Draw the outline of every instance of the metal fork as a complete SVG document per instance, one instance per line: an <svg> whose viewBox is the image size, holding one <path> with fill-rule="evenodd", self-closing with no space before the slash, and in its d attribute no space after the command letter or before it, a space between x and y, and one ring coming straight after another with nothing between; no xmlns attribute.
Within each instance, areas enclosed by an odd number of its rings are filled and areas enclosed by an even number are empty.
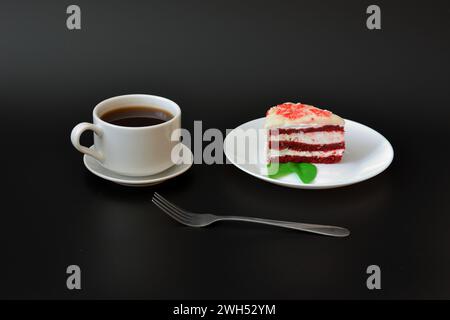
<svg viewBox="0 0 450 320"><path fill-rule="evenodd" d="M171 217L182 224L193 227L203 227L218 221L224 221L229 220L238 221L251 222L275 226L298 230L317 234L338 237L347 237L350 233L349 229L333 226L312 224L264 219L251 217L235 216L219 216L211 214L200 214L189 212L180 208L164 198L162 196L155 192L153 197L152 202Z"/></svg>

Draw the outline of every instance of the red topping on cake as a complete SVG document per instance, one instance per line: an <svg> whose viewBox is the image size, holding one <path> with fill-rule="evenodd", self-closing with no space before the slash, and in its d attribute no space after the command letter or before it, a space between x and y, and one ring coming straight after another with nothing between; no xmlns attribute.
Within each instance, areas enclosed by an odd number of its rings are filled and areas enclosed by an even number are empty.
<svg viewBox="0 0 450 320"><path fill-rule="evenodd" d="M283 103L275 107L275 113L289 119L295 119L303 117L309 115L314 116L325 117L329 117L333 114L327 110L322 110L309 105L304 104L300 103Z"/></svg>
<svg viewBox="0 0 450 320"><path fill-rule="evenodd" d="M342 126L332 125L327 125L319 127L299 128L282 128L270 129L269 131L269 135L288 134L301 133L301 132L305 133L314 132L344 132L344 128Z"/></svg>

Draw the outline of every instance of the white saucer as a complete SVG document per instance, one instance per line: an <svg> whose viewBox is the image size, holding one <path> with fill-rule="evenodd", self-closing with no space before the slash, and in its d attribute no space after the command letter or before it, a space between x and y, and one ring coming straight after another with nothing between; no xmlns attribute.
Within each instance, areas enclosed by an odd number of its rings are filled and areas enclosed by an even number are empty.
<svg viewBox="0 0 450 320"><path fill-rule="evenodd" d="M243 124L229 133L226 138L224 144L224 152L229 161L243 171L251 175L268 182L280 185L294 188L311 189L323 189L340 187L360 182L368 179L377 175L383 171L389 166L393 159L394 153L392 146L386 138L374 130L362 124L349 120L345 120L345 133L346 149L342 161L336 164L316 164L318 171L315 180L309 184L303 184L294 173L276 180L267 176L267 172L266 143L257 146L253 152L247 145L243 148L233 148L235 139L241 139L243 134L250 129L263 129L265 118L259 118ZM258 162L253 161L253 165L240 160L248 158L248 153L257 153Z"/></svg>
<svg viewBox="0 0 450 320"><path fill-rule="evenodd" d="M95 159L87 155L84 155L83 160L87 169L94 174L102 178L125 186L142 187L154 185L175 177L187 171L193 165L193 155L190 149L186 146L182 145L184 153L189 154L189 162L187 163L176 164L162 172L154 175L139 177L133 177L121 175L113 172L105 168Z"/></svg>

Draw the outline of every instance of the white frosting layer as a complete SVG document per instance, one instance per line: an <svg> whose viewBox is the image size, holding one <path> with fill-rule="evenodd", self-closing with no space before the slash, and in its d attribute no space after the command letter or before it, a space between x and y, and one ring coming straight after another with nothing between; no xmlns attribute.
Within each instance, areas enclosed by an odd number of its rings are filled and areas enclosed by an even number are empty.
<svg viewBox="0 0 450 320"><path fill-rule="evenodd" d="M303 143L310 144L324 144L339 143L344 142L344 132L334 131L327 132L324 131L320 132L309 132L305 133L303 132L288 134L270 135L269 141L290 141Z"/></svg>
<svg viewBox="0 0 450 320"><path fill-rule="evenodd" d="M340 117L326 110L322 110L313 106L297 103L285 103L284 105L288 104L292 106L293 110L292 114L286 114L286 111L281 110L281 115L280 112L281 105L270 108L267 113L266 117L265 128L282 128L296 126L301 126L305 127L329 125L335 125L344 126L344 120ZM294 112L297 107L300 112Z"/></svg>
<svg viewBox="0 0 450 320"><path fill-rule="evenodd" d="M276 150L270 149L269 152L269 157L293 156L315 157L325 157L334 156L332 155L338 156L343 155L344 151L344 149L340 149L327 151L297 151L288 149L280 150Z"/></svg>

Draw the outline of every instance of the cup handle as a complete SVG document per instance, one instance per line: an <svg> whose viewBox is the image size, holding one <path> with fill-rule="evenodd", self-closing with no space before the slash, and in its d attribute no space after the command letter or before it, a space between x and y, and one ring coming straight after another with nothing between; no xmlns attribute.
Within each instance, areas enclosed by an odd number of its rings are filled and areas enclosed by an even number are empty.
<svg viewBox="0 0 450 320"><path fill-rule="evenodd" d="M79 151L84 154L91 156L101 162L103 162L104 158L102 153L96 150L91 149L80 144L80 137L84 131L88 130L92 131L100 137L101 137L103 133L101 129L93 124L85 122L80 123L73 128L71 134L71 141L74 147Z"/></svg>

